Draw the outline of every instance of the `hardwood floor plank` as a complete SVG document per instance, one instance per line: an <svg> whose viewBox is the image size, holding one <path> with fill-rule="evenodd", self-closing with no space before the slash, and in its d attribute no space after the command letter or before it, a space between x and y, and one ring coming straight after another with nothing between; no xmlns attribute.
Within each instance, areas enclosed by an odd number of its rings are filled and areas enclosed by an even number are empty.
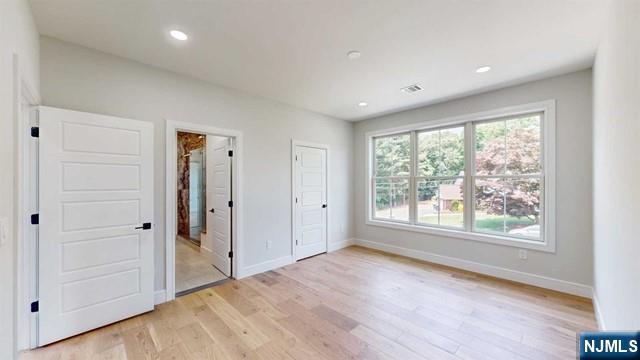
<svg viewBox="0 0 640 360"><path fill-rule="evenodd" d="M456 269L358 247L352 247L329 254L317 256L268 272L196 292L157 306L154 311L22 354L21 359L126 359L130 360L147 359L318 359L323 360L346 359L475 359L493 359L526 360L575 358L575 339L578 332L597 328L590 300Z"/></svg>

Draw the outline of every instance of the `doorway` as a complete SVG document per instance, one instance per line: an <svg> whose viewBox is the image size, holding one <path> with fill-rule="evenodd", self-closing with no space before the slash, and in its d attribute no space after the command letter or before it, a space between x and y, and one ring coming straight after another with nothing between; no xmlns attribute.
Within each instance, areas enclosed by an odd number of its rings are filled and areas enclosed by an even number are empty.
<svg viewBox="0 0 640 360"><path fill-rule="evenodd" d="M231 130L219 129L197 124L167 121L167 238L166 269L167 279L165 300L169 301L178 296L219 284L234 276L237 270L237 260L234 256L240 238L237 211L240 201L238 181L239 173L241 133Z"/></svg>
<svg viewBox="0 0 640 360"><path fill-rule="evenodd" d="M327 252L328 224L328 147L324 145L293 141L292 145L293 167L292 171L293 225L293 253L295 261Z"/></svg>
<svg viewBox="0 0 640 360"><path fill-rule="evenodd" d="M231 206L233 200L232 189L232 138L213 134L178 131L176 135L176 152L177 163L176 170L177 188L176 195L177 233L175 239L175 295L179 296L224 282L231 276L231 240L232 229Z"/></svg>

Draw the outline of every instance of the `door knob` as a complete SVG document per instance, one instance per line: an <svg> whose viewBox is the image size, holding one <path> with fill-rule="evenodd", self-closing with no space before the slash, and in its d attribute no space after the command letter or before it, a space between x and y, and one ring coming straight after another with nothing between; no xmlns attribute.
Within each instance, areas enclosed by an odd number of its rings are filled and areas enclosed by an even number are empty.
<svg viewBox="0 0 640 360"><path fill-rule="evenodd" d="M327 204L323 204L322 207L323 208L327 208Z"/></svg>
<svg viewBox="0 0 640 360"><path fill-rule="evenodd" d="M215 211L214 207L213 209L212 207L209 211L209 212L214 213Z"/></svg>

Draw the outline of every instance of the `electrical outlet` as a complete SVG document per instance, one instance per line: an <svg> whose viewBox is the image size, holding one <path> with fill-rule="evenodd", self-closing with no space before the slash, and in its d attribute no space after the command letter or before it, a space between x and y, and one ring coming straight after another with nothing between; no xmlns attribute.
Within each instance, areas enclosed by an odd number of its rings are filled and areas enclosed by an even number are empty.
<svg viewBox="0 0 640 360"><path fill-rule="evenodd" d="M520 249L518 253L518 255L519 259L524 260L526 260L528 255L527 252L527 250L521 249Z"/></svg>
<svg viewBox="0 0 640 360"><path fill-rule="evenodd" d="M266 243L266 247L267 249L271 249L273 244L274 243L270 240L267 240Z"/></svg>
<svg viewBox="0 0 640 360"><path fill-rule="evenodd" d="M0 221L0 246L2 246L7 242L8 236L8 223L7 218L1 218Z"/></svg>

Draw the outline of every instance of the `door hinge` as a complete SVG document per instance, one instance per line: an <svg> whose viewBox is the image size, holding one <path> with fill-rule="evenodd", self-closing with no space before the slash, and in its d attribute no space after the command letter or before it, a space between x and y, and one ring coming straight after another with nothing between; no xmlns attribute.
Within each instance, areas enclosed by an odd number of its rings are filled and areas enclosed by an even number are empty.
<svg viewBox="0 0 640 360"><path fill-rule="evenodd" d="M298 203L298 197L295 198L295 203Z"/></svg>
<svg viewBox="0 0 640 360"><path fill-rule="evenodd" d="M39 127L31 127L31 137L38 138L39 138Z"/></svg>
<svg viewBox="0 0 640 360"><path fill-rule="evenodd" d="M233 201L229 201L228 203L228 207L232 208L233 206Z"/></svg>
<svg viewBox="0 0 640 360"><path fill-rule="evenodd" d="M296 247L298 244L298 239L296 239L295 241Z"/></svg>
<svg viewBox="0 0 640 360"><path fill-rule="evenodd" d="M295 155L295 161L298 161L298 155Z"/></svg>
<svg viewBox="0 0 640 360"><path fill-rule="evenodd" d="M233 251L230 251L228 254L229 259L230 258L233 258Z"/></svg>
<svg viewBox="0 0 640 360"><path fill-rule="evenodd" d="M31 214L30 221L32 225L38 225L39 223L39 214Z"/></svg>
<svg viewBox="0 0 640 360"><path fill-rule="evenodd" d="M233 157L233 150L229 150L228 152L228 156L231 157Z"/></svg>
<svg viewBox="0 0 640 360"><path fill-rule="evenodd" d="M30 310L33 314L34 313L39 311L39 301L35 301L30 304Z"/></svg>

